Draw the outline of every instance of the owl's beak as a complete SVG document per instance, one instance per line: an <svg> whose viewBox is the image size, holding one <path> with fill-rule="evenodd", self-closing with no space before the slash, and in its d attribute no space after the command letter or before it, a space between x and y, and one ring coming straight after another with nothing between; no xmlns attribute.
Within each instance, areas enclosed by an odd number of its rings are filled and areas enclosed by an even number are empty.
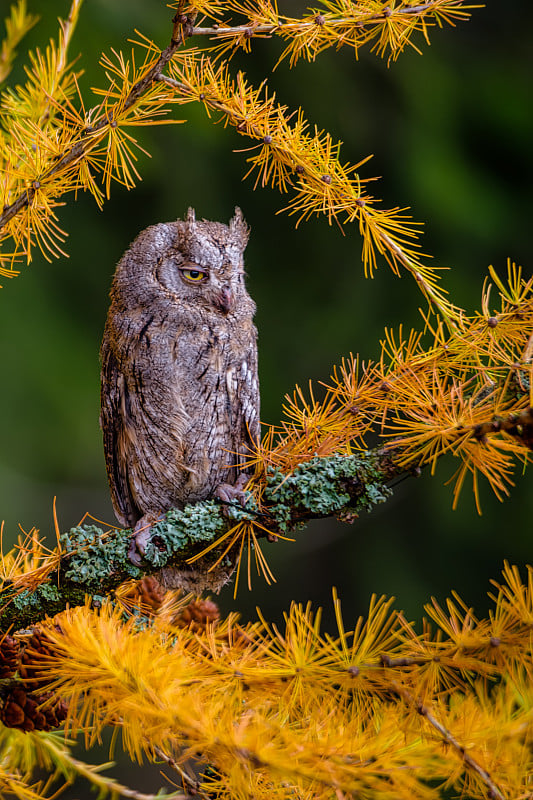
<svg viewBox="0 0 533 800"><path fill-rule="evenodd" d="M229 287L225 287L217 294L217 305L221 311L225 314L229 313L233 309L234 303L234 296L232 291Z"/></svg>

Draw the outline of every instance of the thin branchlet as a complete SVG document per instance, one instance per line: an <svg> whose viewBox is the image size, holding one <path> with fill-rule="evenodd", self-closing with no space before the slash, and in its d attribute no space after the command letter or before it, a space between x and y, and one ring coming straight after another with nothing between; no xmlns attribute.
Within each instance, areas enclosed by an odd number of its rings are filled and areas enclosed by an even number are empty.
<svg viewBox="0 0 533 800"><path fill-rule="evenodd" d="M92 142L89 133L93 137L96 133L112 124L112 111L107 117L102 119L82 133L82 139L60 157L52 167L43 173L34 181L32 186L25 190L10 205L4 206L0 219L0 229L4 227L15 215L32 202L38 189L46 182L72 165L78 163L92 146ZM183 23L175 21L171 41L152 68L133 86L127 95L122 106L122 111L126 111L133 106L146 91L151 88L156 78L165 67L184 40Z"/></svg>
<svg viewBox="0 0 533 800"><path fill-rule="evenodd" d="M251 25L249 22L237 25L221 25L217 23L211 26L194 26L190 35L221 37L234 36L248 33L252 36L264 34L284 33L287 28L293 31L297 23L303 30L314 28L325 23L326 19L323 15L319 15L310 20L291 18L279 15L278 21L271 23L258 23ZM342 26L356 22L360 25L371 22L386 21L390 22L393 16L416 16L432 12L442 5L442 0L433 0L427 3L390 9L380 12L360 12L349 17L337 16L328 18L328 23L337 26ZM479 7L446 0L447 5L459 11L459 8L468 9Z"/></svg>

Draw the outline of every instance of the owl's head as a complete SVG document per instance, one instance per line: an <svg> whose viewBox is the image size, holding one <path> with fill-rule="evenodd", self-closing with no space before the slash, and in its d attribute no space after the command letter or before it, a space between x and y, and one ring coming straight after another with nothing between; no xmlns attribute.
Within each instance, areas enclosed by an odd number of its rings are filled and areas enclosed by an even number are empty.
<svg viewBox="0 0 533 800"><path fill-rule="evenodd" d="M236 309L244 310L243 305L253 304L245 288L243 255L249 232L240 210L236 207L235 214L228 224L196 219L194 209L189 209L185 219L152 226L141 233L119 263L111 295L128 307L148 305L161 298L162 291L170 302L176 302L189 308L201 308L226 316Z"/></svg>
<svg viewBox="0 0 533 800"><path fill-rule="evenodd" d="M162 264L158 276L161 283L172 291L176 291L180 296L215 309L224 314L231 312L239 302L244 291L244 264L243 255L248 239L248 229L239 208L235 208L235 214L227 226L223 224L204 220L197 222L193 208L189 208L185 221L177 223L179 231L179 249Z"/></svg>

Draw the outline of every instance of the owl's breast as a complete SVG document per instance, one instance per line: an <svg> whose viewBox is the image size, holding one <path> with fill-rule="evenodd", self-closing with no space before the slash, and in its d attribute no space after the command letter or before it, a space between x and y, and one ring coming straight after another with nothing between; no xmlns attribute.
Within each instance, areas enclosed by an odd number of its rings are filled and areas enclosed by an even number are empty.
<svg viewBox="0 0 533 800"><path fill-rule="evenodd" d="M255 372L255 356L250 360L250 338L246 346L230 327L206 325L195 331L183 331L173 344L175 365L175 384L179 389L180 399L188 420L183 439L183 462L189 470L184 490L189 500L202 499L211 495L221 482L233 482L237 476L236 466L242 459L244 441L247 437L247 423L244 417L248 403L243 401L250 395L249 387Z"/></svg>
<svg viewBox="0 0 533 800"><path fill-rule="evenodd" d="M206 326L203 330L195 332L184 332L174 343L174 358L176 383L180 388L180 395L186 411L189 415L191 432L200 428L203 432L229 423L231 415L231 399L228 390L227 374L232 372L239 357L232 346L228 332L224 330L214 331Z"/></svg>

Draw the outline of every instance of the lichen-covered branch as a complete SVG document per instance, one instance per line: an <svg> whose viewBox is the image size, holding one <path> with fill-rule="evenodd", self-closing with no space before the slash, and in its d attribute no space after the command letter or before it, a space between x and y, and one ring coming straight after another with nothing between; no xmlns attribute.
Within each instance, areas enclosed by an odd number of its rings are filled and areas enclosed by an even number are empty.
<svg viewBox="0 0 533 800"><path fill-rule="evenodd" d="M129 561L128 554L132 532L128 529L103 529L93 525L79 525L60 535L58 549L47 557L47 566L40 565L12 579L5 580L0 590L0 630L24 627L48 615L54 615L66 607L84 603L86 595L91 595L96 603L126 580L139 578L144 574L162 571L167 585L200 591L205 588L216 591L230 578L241 556L243 538L248 538L257 549L259 538L285 536L304 527L308 520L333 516L342 521L352 523L362 511L371 511L376 504L386 501L391 494L390 480L410 469L406 467L403 448L390 446L350 455L315 456L286 472L270 464L253 479L246 506L225 504L213 499L169 511L150 528L144 554L145 570L139 569ZM524 411L455 430L457 440L468 435L482 447L486 437L504 431L528 448L532 447L533 408ZM412 474L419 474L421 468L414 463L410 467Z"/></svg>
<svg viewBox="0 0 533 800"><path fill-rule="evenodd" d="M333 516L352 523L361 511L369 511L378 503L383 502L392 494L387 482L399 471L389 456L380 450L355 455L315 458L301 465L288 476L271 467L262 479L264 483L260 507L252 495L246 506L228 506L214 500L208 500L180 509L171 509L151 529L144 556L147 573L164 568L187 572L192 569L188 562L241 522L255 526L257 537L287 533L302 528L309 519ZM129 561L128 555L131 533L129 529L104 530L94 525L79 525L60 535L56 566L38 582L28 574L27 588L19 581L4 581L1 594L0 629L25 627L47 615L54 615L66 607L83 603L87 594L96 602L126 580L140 578L144 573ZM232 573L237 559L236 553L214 546L209 553L194 564L194 571L206 573L223 557L227 576Z"/></svg>

